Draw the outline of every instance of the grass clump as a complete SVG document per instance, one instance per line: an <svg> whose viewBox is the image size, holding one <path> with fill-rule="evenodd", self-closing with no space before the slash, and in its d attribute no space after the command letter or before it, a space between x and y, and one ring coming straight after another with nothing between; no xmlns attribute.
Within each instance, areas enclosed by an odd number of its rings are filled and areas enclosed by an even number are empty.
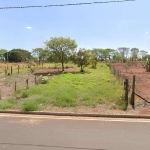
<svg viewBox="0 0 150 150"><path fill-rule="evenodd" d="M52 103L54 105L60 107L73 107L77 106L76 101L75 103L75 99L74 101L71 97L65 96L61 97L57 97Z"/></svg>
<svg viewBox="0 0 150 150"><path fill-rule="evenodd" d="M0 110L3 110L15 107L18 103L18 101L14 99L8 99L6 100L2 100L0 103Z"/></svg>
<svg viewBox="0 0 150 150"><path fill-rule="evenodd" d="M16 93L14 94L16 97L16 99L27 98L29 95L28 91L24 90L20 90L20 89L14 92Z"/></svg>
<svg viewBox="0 0 150 150"><path fill-rule="evenodd" d="M25 101L22 106L22 110L25 111L37 111L38 109L37 103L36 105L33 101Z"/></svg>

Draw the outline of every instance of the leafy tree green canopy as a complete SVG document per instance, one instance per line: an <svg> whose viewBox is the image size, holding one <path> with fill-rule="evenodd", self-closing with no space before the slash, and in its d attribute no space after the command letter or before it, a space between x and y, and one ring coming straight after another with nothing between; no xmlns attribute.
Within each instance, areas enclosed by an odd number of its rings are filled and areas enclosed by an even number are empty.
<svg viewBox="0 0 150 150"><path fill-rule="evenodd" d="M11 62L20 62L25 61L30 59L31 55L31 53L29 51L21 49L12 49L12 50L8 52L8 61ZM4 56L7 61L7 53L5 53Z"/></svg>
<svg viewBox="0 0 150 150"><path fill-rule="evenodd" d="M84 67L88 65L89 63L89 59L91 55L90 56L90 51L88 50L82 49L80 48L78 52L75 52L72 58L73 62L78 65L81 69L80 71L83 72L84 71Z"/></svg>
<svg viewBox="0 0 150 150"><path fill-rule="evenodd" d="M138 57L139 49L137 48L132 48L131 51L132 60L136 60Z"/></svg>
<svg viewBox="0 0 150 150"><path fill-rule="evenodd" d="M39 60L39 66L40 64L41 59L43 62L47 57L47 51L45 49L41 48L36 48L32 50L32 53L35 58Z"/></svg>
<svg viewBox="0 0 150 150"><path fill-rule="evenodd" d="M125 47L120 47L119 46L118 51L122 57L122 61L125 62L128 56L129 50L129 48Z"/></svg>
<svg viewBox="0 0 150 150"><path fill-rule="evenodd" d="M52 57L53 55L55 59L62 64L62 71L64 71L64 63L68 61L69 57L70 57L77 47L77 45L75 41L76 40L72 40L69 38L60 37L57 37L53 38L49 38L51 39L45 42L46 48L50 53L51 54L52 52Z"/></svg>
<svg viewBox="0 0 150 150"><path fill-rule="evenodd" d="M7 51L6 49L0 49L0 59L4 59L4 54L8 52Z"/></svg>

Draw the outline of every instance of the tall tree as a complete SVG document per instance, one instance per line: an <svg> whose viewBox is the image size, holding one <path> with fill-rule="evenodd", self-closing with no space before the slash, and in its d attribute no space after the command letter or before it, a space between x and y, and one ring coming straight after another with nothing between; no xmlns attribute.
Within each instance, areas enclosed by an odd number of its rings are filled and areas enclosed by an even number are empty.
<svg viewBox="0 0 150 150"><path fill-rule="evenodd" d="M25 61L29 59L30 59L31 53L29 51L21 49L13 49L7 53L4 54L5 59L7 60L8 57L8 61L13 62L20 62Z"/></svg>
<svg viewBox="0 0 150 150"><path fill-rule="evenodd" d="M97 57L95 55L91 54L89 58L89 62L92 68L96 69L96 68L98 61Z"/></svg>
<svg viewBox="0 0 150 150"><path fill-rule="evenodd" d="M119 46L118 51L121 55L122 57L122 61L125 62L128 56L129 52L129 48L125 47L120 47Z"/></svg>
<svg viewBox="0 0 150 150"><path fill-rule="evenodd" d="M82 73L84 71L84 67L88 65L89 64L90 52L89 50L85 50L84 48L82 49L80 48L78 52L75 52L73 58L73 62L78 65L81 69L80 70Z"/></svg>
<svg viewBox="0 0 150 150"><path fill-rule="evenodd" d="M97 48L93 48L95 49L91 50L91 54L95 55L97 58L97 59L102 60L104 59L105 60L109 59L109 61L114 50L109 48L105 49Z"/></svg>
<svg viewBox="0 0 150 150"><path fill-rule="evenodd" d="M3 60L4 60L5 57L4 56L5 53L7 53L7 50L5 49L0 49L0 59Z"/></svg>
<svg viewBox="0 0 150 150"><path fill-rule="evenodd" d="M137 59L138 57L139 49L137 48L133 48L132 47L131 52L132 61Z"/></svg>
<svg viewBox="0 0 150 150"><path fill-rule="evenodd" d="M64 63L67 62L69 57L70 57L77 47L77 45L75 41L76 40L72 40L69 38L60 37L56 37L54 38L49 38L51 39L45 42L45 43L47 50L53 54L58 61L59 62L62 64L62 71L64 71Z"/></svg>
<svg viewBox="0 0 150 150"><path fill-rule="evenodd" d="M41 62L42 60L42 64L43 66L43 62L47 57L47 51L45 49L41 48L36 48L32 50L32 53L34 57L38 59L39 63L40 66Z"/></svg>
<svg viewBox="0 0 150 150"><path fill-rule="evenodd" d="M143 61L145 57L148 53L147 51L142 50L141 49L140 54Z"/></svg>

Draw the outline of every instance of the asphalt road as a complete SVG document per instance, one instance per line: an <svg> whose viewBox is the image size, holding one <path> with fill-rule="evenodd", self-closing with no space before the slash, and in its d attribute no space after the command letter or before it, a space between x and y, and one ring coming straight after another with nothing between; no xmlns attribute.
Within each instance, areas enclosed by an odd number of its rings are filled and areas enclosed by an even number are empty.
<svg viewBox="0 0 150 150"><path fill-rule="evenodd" d="M0 114L0 150L150 150L150 120L120 119L93 118L79 118L73 117L75 118L61 117L34 116L28 115L30 116L18 115L4 115Z"/></svg>

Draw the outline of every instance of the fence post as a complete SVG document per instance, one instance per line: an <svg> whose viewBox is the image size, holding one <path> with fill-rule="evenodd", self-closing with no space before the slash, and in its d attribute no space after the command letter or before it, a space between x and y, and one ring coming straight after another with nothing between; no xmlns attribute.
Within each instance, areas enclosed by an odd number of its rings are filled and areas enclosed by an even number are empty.
<svg viewBox="0 0 150 150"><path fill-rule="evenodd" d="M127 78L124 83L125 91L125 100L128 107L128 96L129 84L129 80Z"/></svg>
<svg viewBox="0 0 150 150"><path fill-rule="evenodd" d="M118 69L117 73L117 77L120 82L120 71Z"/></svg>
<svg viewBox="0 0 150 150"><path fill-rule="evenodd" d="M11 76L12 74L12 65L11 67Z"/></svg>
<svg viewBox="0 0 150 150"><path fill-rule="evenodd" d="M26 81L26 89L28 89L28 78Z"/></svg>
<svg viewBox="0 0 150 150"><path fill-rule="evenodd" d="M19 73L19 64L18 66L18 75Z"/></svg>
<svg viewBox="0 0 150 150"><path fill-rule="evenodd" d="M5 77L7 74L7 70L5 66Z"/></svg>
<svg viewBox="0 0 150 150"><path fill-rule="evenodd" d="M133 77L132 91L131 95L131 99L130 104L131 104L133 109L135 109L135 74Z"/></svg>
<svg viewBox="0 0 150 150"><path fill-rule="evenodd" d="M0 101L2 98L2 88L0 86Z"/></svg>
<svg viewBox="0 0 150 150"><path fill-rule="evenodd" d="M35 86L37 83L36 77L35 76Z"/></svg>
<svg viewBox="0 0 150 150"><path fill-rule="evenodd" d="M15 83L15 92L16 90L16 81Z"/></svg>

